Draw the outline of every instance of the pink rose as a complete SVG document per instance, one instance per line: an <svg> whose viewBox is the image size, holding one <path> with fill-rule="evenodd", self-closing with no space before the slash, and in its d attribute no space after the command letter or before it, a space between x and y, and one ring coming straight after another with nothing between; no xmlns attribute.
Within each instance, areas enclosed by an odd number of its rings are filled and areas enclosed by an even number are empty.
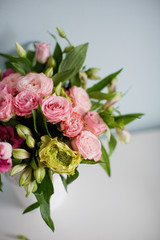
<svg viewBox="0 0 160 240"><path fill-rule="evenodd" d="M95 135L88 131L84 130L79 135L72 139L71 143L73 150L77 151L82 155L84 159L94 159L95 161L99 161L101 157L101 144L97 137Z"/></svg>
<svg viewBox="0 0 160 240"><path fill-rule="evenodd" d="M29 73L21 79L17 84L17 91L20 92L24 90L26 90L30 91L35 92L41 97L49 95L52 93L53 86L53 82L51 78L46 77L45 74L41 73Z"/></svg>
<svg viewBox="0 0 160 240"><path fill-rule="evenodd" d="M0 172L5 173L11 170L12 164L11 156L12 154L12 147L9 143L5 142L0 142Z"/></svg>
<svg viewBox="0 0 160 240"><path fill-rule="evenodd" d="M21 143L25 140L21 138L17 135L12 126L4 126L0 125L0 142L2 141L6 141L10 143L11 144L13 149L20 148L21 144Z"/></svg>
<svg viewBox="0 0 160 240"><path fill-rule="evenodd" d="M7 94L11 93L11 88L6 84L2 82L0 82L0 92L3 92Z"/></svg>
<svg viewBox="0 0 160 240"><path fill-rule="evenodd" d="M11 92L13 96L17 94L17 88L16 90L17 83L23 76L21 74L17 73L11 73L10 75L4 78L3 77L2 83L6 84L11 88Z"/></svg>
<svg viewBox="0 0 160 240"><path fill-rule="evenodd" d="M2 121L6 121L10 119L13 115L14 111L13 102L13 98L11 94L8 94L2 91L0 93L0 120Z"/></svg>
<svg viewBox="0 0 160 240"><path fill-rule="evenodd" d="M31 114L32 112L32 108L33 110L37 109L38 105L38 104L40 101L40 99L38 95L34 92L26 90L25 90L16 95L16 96L13 100L14 107L15 111L15 114L19 116L26 116Z"/></svg>
<svg viewBox="0 0 160 240"><path fill-rule="evenodd" d="M73 137L77 136L82 130L83 128L83 123L81 119L81 116L77 113L73 112L70 117L70 118L65 121L61 122L61 128L62 132L64 130L63 134L64 136Z"/></svg>
<svg viewBox="0 0 160 240"><path fill-rule="evenodd" d="M90 98L89 97L87 93L83 88L74 86L73 87L69 89L70 96L73 102L73 104L75 108L74 108L76 112L81 113L79 114L83 115L90 110L91 106Z"/></svg>
<svg viewBox="0 0 160 240"><path fill-rule="evenodd" d="M58 123L58 122L67 120L70 117L72 110L71 104L69 100L64 97L58 96L57 97L54 93L52 96L49 96L42 100L42 104L41 106L43 113L45 116L48 122Z"/></svg>
<svg viewBox="0 0 160 240"><path fill-rule="evenodd" d="M14 71L10 68L8 69L4 72L3 71L2 78L2 79L8 76L12 73L14 73Z"/></svg>
<svg viewBox="0 0 160 240"><path fill-rule="evenodd" d="M50 55L50 45L42 42L43 43L35 43L36 48L36 52L35 57L37 61L43 64L46 62Z"/></svg>
<svg viewBox="0 0 160 240"><path fill-rule="evenodd" d="M92 133L96 135L96 136L100 134L106 130L106 125L100 116L97 112L91 111L92 112L88 112L86 116L84 118L85 129L92 132Z"/></svg>

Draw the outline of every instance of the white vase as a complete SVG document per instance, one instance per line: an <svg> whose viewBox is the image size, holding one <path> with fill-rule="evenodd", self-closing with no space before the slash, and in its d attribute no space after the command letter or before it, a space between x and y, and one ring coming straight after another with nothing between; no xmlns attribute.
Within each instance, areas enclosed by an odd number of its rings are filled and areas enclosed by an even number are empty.
<svg viewBox="0 0 160 240"><path fill-rule="evenodd" d="M15 194L20 204L20 207L26 208L37 201L34 195L34 194L31 193L28 197L24 196L26 195L26 190L25 192L24 187L20 187L19 184L19 175L17 174L13 176L10 177L8 173L5 174L10 183ZM60 177L58 174L54 174L53 177L54 189L54 193L51 197L50 202L50 209L53 210L54 210L60 206L64 200L66 195L67 194Z"/></svg>

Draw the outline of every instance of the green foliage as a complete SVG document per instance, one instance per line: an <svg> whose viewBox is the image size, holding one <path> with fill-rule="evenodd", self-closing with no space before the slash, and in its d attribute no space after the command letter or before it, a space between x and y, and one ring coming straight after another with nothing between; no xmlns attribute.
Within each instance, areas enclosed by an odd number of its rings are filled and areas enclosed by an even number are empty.
<svg viewBox="0 0 160 240"><path fill-rule="evenodd" d="M109 156L107 152L102 143L101 141L101 148L102 154L100 164L106 172L110 178L111 175L110 164Z"/></svg>
<svg viewBox="0 0 160 240"><path fill-rule="evenodd" d="M116 92L105 94L107 93L103 93L99 91L93 91L95 92L91 92L88 94L90 98L96 99L101 101L102 100L109 100L113 99L116 95L117 93Z"/></svg>
<svg viewBox="0 0 160 240"><path fill-rule="evenodd" d="M114 136L112 135L111 134L110 140L108 144L109 148L109 156L111 156L111 155L115 149L117 144L117 142Z"/></svg>
<svg viewBox="0 0 160 240"><path fill-rule="evenodd" d="M36 202L26 208L23 212L23 214L30 212L36 209L40 206L39 202Z"/></svg>
<svg viewBox="0 0 160 240"><path fill-rule="evenodd" d="M69 175L67 176L67 180L66 181L67 185L71 183L76 180L79 176L79 173L77 169L75 169L75 174L73 175Z"/></svg>
<svg viewBox="0 0 160 240"><path fill-rule="evenodd" d="M58 68L62 60L62 51L60 46L58 42L57 41L56 45L53 55L53 56L56 61L56 66L54 70L54 73L57 73L58 72Z"/></svg>
<svg viewBox="0 0 160 240"><path fill-rule="evenodd" d="M100 81L96 84L95 84L91 87L87 89L88 94L89 93L102 90L103 88L107 86L107 85L111 83L111 82L122 70L121 68L120 70L116 72L111 74Z"/></svg>
<svg viewBox="0 0 160 240"><path fill-rule="evenodd" d="M129 114L117 116L115 116L115 120L118 125L120 124L121 126L121 124L126 125L135 120L135 119L139 119L145 114L137 113L132 113L134 114Z"/></svg>
<svg viewBox="0 0 160 240"><path fill-rule="evenodd" d="M41 184L38 184L38 188L36 192L34 193L37 200L40 206L40 209L41 215L43 219L53 232L54 230L54 225L52 220L50 216L50 198L51 196L54 192L53 185L49 176L48 172L46 172L46 174Z"/></svg>

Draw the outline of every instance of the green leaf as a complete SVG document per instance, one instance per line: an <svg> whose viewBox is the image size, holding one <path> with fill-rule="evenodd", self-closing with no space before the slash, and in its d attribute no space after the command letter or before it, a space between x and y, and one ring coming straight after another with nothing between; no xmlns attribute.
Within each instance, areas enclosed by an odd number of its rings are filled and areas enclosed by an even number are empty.
<svg viewBox="0 0 160 240"><path fill-rule="evenodd" d="M37 169L37 166L36 161L34 156L33 154L32 159L30 163L31 167L35 170Z"/></svg>
<svg viewBox="0 0 160 240"><path fill-rule="evenodd" d="M73 69L71 69L66 71L58 73L57 73L52 77L54 84L54 86L57 86L61 81L63 83L64 82L70 78L73 74L75 70Z"/></svg>
<svg viewBox="0 0 160 240"><path fill-rule="evenodd" d="M89 164L93 165L99 163L94 161L95 160L84 159L79 163L82 164Z"/></svg>
<svg viewBox="0 0 160 240"><path fill-rule="evenodd" d="M35 51L28 51L27 54L27 58L31 63L32 66L35 56Z"/></svg>
<svg viewBox="0 0 160 240"><path fill-rule="evenodd" d="M121 124L126 125L138 118L139 120L144 114L139 113L135 113L133 114L129 114L117 116L115 116L115 120L118 125Z"/></svg>
<svg viewBox="0 0 160 240"><path fill-rule="evenodd" d="M17 235L17 238L23 240L29 240L26 236L22 235Z"/></svg>
<svg viewBox="0 0 160 240"><path fill-rule="evenodd" d="M100 107L102 107L103 104L98 101L97 102L92 100L91 99L92 106L90 110L91 111L93 111Z"/></svg>
<svg viewBox="0 0 160 240"><path fill-rule="evenodd" d="M102 89L108 85L122 70L121 68L120 70L116 72L111 74L100 81L96 84L95 84L91 87L87 89L88 94L89 93L102 90Z"/></svg>
<svg viewBox="0 0 160 240"><path fill-rule="evenodd" d="M36 115L36 111L34 110L32 110L33 122L34 129L38 136L39 135L40 137L40 133L38 131L37 126Z"/></svg>
<svg viewBox="0 0 160 240"><path fill-rule="evenodd" d="M81 82L79 76L79 74L77 74L71 78L71 86L75 86L80 87L81 86Z"/></svg>
<svg viewBox="0 0 160 240"><path fill-rule="evenodd" d="M109 156L111 156L111 155L115 149L116 148L117 142L114 136L112 134L109 142Z"/></svg>
<svg viewBox="0 0 160 240"><path fill-rule="evenodd" d="M84 43L86 44L83 44L73 48L66 56L64 60L60 64L58 72L64 72L71 69L74 69L74 73L71 75L73 76L79 71L83 64L85 60L88 47L88 43Z"/></svg>
<svg viewBox="0 0 160 240"><path fill-rule="evenodd" d="M67 193L67 183L66 178L61 175L60 175L62 182Z"/></svg>
<svg viewBox="0 0 160 240"><path fill-rule="evenodd" d="M107 152L102 143L101 141L101 149L102 153L100 165L101 165L108 175L109 176L111 176L110 163L109 157Z"/></svg>
<svg viewBox="0 0 160 240"><path fill-rule="evenodd" d="M0 191L3 192L2 187L3 186L1 178L1 172L0 175Z"/></svg>
<svg viewBox="0 0 160 240"><path fill-rule="evenodd" d="M54 69L54 73L57 73L58 71L59 66L62 60L62 51L60 46L57 41L53 55L53 56L56 61L56 68Z"/></svg>
<svg viewBox="0 0 160 240"><path fill-rule="evenodd" d="M54 230L54 225L50 215L50 198L51 196L54 192L53 185L49 176L48 172L46 172L45 178L43 180L38 186L38 188L36 192L34 193L38 202L40 205L40 209L41 215L43 219L53 232Z"/></svg>
<svg viewBox="0 0 160 240"><path fill-rule="evenodd" d="M117 93L116 92L105 94L107 93L98 92L100 91L94 91L96 92L91 92L88 94L90 98L96 99L99 100L109 100L113 99L116 95Z"/></svg>
<svg viewBox="0 0 160 240"><path fill-rule="evenodd" d="M25 71L21 65L22 64L16 63L11 62L10 64L11 64L13 70L16 72L20 73L22 75L26 75L27 72Z"/></svg>
<svg viewBox="0 0 160 240"><path fill-rule="evenodd" d="M66 182L67 180L67 185L73 182L74 181L79 177L79 173L77 169L75 169L75 174L74 175L70 175L68 176L67 174L67 179Z"/></svg>
<svg viewBox="0 0 160 240"><path fill-rule="evenodd" d="M35 202L35 203L27 207L23 212L23 214L27 213L32 211L40 206L39 202Z"/></svg>
<svg viewBox="0 0 160 240"><path fill-rule="evenodd" d="M109 128L117 128L115 127L123 129L124 125L121 123L117 123L115 120L115 116L107 110L105 110L99 113L104 122L106 123Z"/></svg>

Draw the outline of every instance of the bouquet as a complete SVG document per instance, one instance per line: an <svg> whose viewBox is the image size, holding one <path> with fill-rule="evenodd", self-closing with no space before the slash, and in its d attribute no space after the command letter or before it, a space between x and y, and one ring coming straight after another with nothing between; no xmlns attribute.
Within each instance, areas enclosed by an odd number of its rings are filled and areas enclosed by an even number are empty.
<svg viewBox="0 0 160 240"><path fill-rule="evenodd" d="M0 174L9 173L10 177L19 173L19 186L25 188L27 198L31 193L35 195L37 201L25 209L24 213L31 211L36 208L40 208L41 216L48 226L54 231L54 225L50 215L50 199L54 191L53 174L58 173L61 178L65 188L79 176L78 168L79 164L100 164L110 177L110 163L109 159L116 146L117 141L116 136L122 143L128 143L130 140L130 133L125 129L125 125L142 116L142 114L130 114L122 115L114 105L120 100L123 94L116 91L117 81L117 76L123 70L121 69L102 79L97 74L98 68L88 68L83 65L86 57L88 43L77 46L73 46L68 39L65 33L57 27L58 35L66 41L67 45L63 50L57 40L56 36L50 33L55 42L55 48L51 55L50 45L42 42L33 42L34 50L25 50L20 44L16 43L17 56L13 56L1 53L0 56L8 60L5 62L6 70L1 74L0 89ZM104 147L101 140L102 135L106 137L108 142L108 146L107 151ZM87 89L87 80L99 80ZM2 192L2 183L0 175L0 189Z"/></svg>

